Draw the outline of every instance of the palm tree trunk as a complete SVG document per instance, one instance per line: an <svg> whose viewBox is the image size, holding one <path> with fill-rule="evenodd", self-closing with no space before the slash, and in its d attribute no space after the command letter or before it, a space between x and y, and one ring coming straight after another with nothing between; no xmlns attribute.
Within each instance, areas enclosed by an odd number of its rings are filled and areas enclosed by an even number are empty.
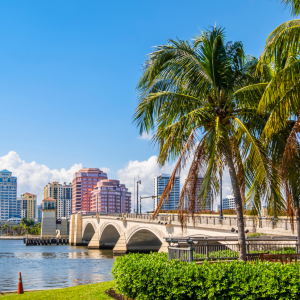
<svg viewBox="0 0 300 300"><path fill-rule="evenodd" d="M243 205L240 190L237 176L233 161L232 154L231 150L229 149L226 154L226 157L230 176L231 180L232 187L235 200L237 216L238 236L239 243L240 247L239 256L239 260L246 260L246 244L244 226L243 209Z"/></svg>
<svg viewBox="0 0 300 300"><path fill-rule="evenodd" d="M300 246L300 214L299 203L297 203L296 206L296 216L297 232L297 240L298 248L298 252L299 254Z"/></svg>

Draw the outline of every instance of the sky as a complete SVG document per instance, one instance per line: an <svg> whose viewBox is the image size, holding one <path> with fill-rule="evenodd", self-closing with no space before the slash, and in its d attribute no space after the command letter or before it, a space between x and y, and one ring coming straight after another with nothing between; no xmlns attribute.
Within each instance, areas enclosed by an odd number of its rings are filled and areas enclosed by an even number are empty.
<svg viewBox="0 0 300 300"><path fill-rule="evenodd" d="M50 181L70 182L75 171L83 167L97 167L107 172L110 179L121 179L133 192L133 179L139 176L142 181L141 190L142 195L153 195L153 177L161 172L171 174L174 164L171 160L161 171L156 163L157 147L151 144L147 135L139 136L139 131L132 122L132 117L137 104L136 86L141 73L142 66L154 46L164 44L170 39L190 40L201 31L215 25L225 27L227 41L243 41L246 53L258 57L263 50L266 38L278 25L292 18L287 10L275 0L187 0L183 1L169 0L135 1L68 0L2 0L0 4L0 104L1 133L0 148L0 169L9 169L18 179L18 195L28 192L38 194L38 204L42 201L43 187ZM224 174L224 196L230 192L229 174ZM143 210L152 209L152 201L148 200L143 206ZM181 180L182 184L188 170L183 170Z"/></svg>

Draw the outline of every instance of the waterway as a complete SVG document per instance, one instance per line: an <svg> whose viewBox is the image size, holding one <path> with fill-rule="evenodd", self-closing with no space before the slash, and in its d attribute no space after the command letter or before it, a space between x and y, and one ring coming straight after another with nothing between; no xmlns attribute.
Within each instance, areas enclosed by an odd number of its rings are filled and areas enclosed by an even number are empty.
<svg viewBox="0 0 300 300"><path fill-rule="evenodd" d="M111 271L113 263L115 259L111 250L91 250L86 247L76 247L67 245L31 246L26 246L22 240L0 240L0 291L11 291L17 289L19 271L22 273L23 284L25 290L42 289L59 288L112 280Z"/></svg>

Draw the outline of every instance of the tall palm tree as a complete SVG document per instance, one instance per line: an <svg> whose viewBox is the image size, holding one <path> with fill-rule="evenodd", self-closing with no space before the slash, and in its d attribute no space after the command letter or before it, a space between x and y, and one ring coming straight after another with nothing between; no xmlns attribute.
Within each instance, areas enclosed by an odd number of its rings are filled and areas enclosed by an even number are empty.
<svg viewBox="0 0 300 300"><path fill-rule="evenodd" d="M168 200L176 176L185 165L188 158L192 160L191 166L180 196L179 213L183 223L183 205L184 197L188 192L189 200L189 209L193 215L196 199L204 202L209 193L213 200L219 191L219 175L224 164L228 166L236 206L241 260L246 260L246 252L243 213L245 194L245 189L247 182L254 181L265 186L265 194L270 193L269 179L272 174L268 158L263 147L257 139L260 135L264 125L263 120L256 115L257 103L251 99L243 100L234 96L234 92L244 86L255 82L248 69L253 58L245 56L241 42L231 43L225 43L224 29L215 27L196 36L193 43L171 40L166 45L158 46L146 61L143 74L138 84L139 102L134 116L134 120L140 129L140 133L154 131L153 142L159 145L159 151L158 162L163 166L167 160L179 157L177 164L161 197L154 216L158 214L164 202ZM204 174L203 184L199 195L196 195L197 178L200 174Z"/></svg>
<svg viewBox="0 0 300 300"><path fill-rule="evenodd" d="M272 69L271 76L264 82L257 85L250 85L237 91L236 95L242 93L248 97L255 97L259 98L258 112L262 117L267 117L266 125L262 135L262 138L274 155L276 153L277 161L282 178L286 196L288 216L293 220L294 209L297 213L297 234L300 241L300 212L299 169L299 152L300 146L299 142L300 122L300 61L299 57L300 51L300 20L291 20L280 25L271 33L266 42L266 46L259 60L256 74L263 77L267 70ZM294 4L299 8L299 2L294 1ZM276 139L280 143L273 143ZM275 148L280 144L280 148Z"/></svg>
<svg viewBox="0 0 300 300"><path fill-rule="evenodd" d="M281 3L285 4L285 6L289 9L290 9L292 15L296 16L297 15L300 13L300 0L281 0Z"/></svg>

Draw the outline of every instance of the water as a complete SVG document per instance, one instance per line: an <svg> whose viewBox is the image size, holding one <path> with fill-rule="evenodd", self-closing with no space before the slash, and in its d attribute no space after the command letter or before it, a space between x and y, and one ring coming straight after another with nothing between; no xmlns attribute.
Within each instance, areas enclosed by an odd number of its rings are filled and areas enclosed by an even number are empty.
<svg viewBox="0 0 300 300"><path fill-rule="evenodd" d="M111 271L114 260L111 250L92 250L85 247L78 247L66 245L36 246L26 246L22 240L0 240L0 291L9 291L17 289L19 272L22 272L23 285L25 290L59 288L112 280Z"/></svg>

